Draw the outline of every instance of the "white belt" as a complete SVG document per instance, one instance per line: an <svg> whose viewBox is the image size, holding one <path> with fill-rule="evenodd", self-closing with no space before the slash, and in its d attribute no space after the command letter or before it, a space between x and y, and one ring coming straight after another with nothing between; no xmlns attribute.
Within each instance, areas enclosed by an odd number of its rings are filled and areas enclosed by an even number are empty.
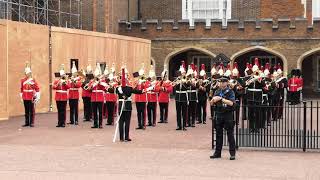
<svg viewBox="0 0 320 180"><path fill-rule="evenodd" d="M146 92L149 94L156 94L156 92Z"/></svg>
<svg viewBox="0 0 320 180"><path fill-rule="evenodd" d="M176 93L187 93L187 91L176 91Z"/></svg>
<svg viewBox="0 0 320 180"><path fill-rule="evenodd" d="M299 86L296 84L292 84L289 86Z"/></svg>
<svg viewBox="0 0 320 180"><path fill-rule="evenodd" d="M71 88L68 90L79 90L79 88Z"/></svg>
<svg viewBox="0 0 320 180"><path fill-rule="evenodd" d="M267 94L263 94L263 97L268 97L268 95Z"/></svg>
<svg viewBox="0 0 320 180"><path fill-rule="evenodd" d="M58 90L55 92L62 93L67 93L67 91L63 90Z"/></svg>
<svg viewBox="0 0 320 180"><path fill-rule="evenodd" d="M189 90L186 92L197 92L197 90Z"/></svg>
<svg viewBox="0 0 320 180"><path fill-rule="evenodd" d="M258 92L262 92L262 89L248 89L248 91Z"/></svg>
<svg viewBox="0 0 320 180"><path fill-rule="evenodd" d="M123 99L119 99L119 101L125 102L126 101L132 101L132 99L130 98L126 99L127 100Z"/></svg>
<svg viewBox="0 0 320 180"><path fill-rule="evenodd" d="M103 93L105 91L101 90L92 90L92 92L102 92Z"/></svg>
<svg viewBox="0 0 320 180"><path fill-rule="evenodd" d="M33 92L35 90L23 90L23 92Z"/></svg>

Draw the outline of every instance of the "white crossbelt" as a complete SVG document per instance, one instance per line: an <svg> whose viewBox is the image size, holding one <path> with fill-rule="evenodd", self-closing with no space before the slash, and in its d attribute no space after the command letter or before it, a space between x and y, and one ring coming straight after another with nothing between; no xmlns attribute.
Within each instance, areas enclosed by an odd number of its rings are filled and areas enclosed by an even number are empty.
<svg viewBox="0 0 320 180"><path fill-rule="evenodd" d="M23 90L23 92L33 92L35 90Z"/></svg>
<svg viewBox="0 0 320 180"><path fill-rule="evenodd" d="M63 90L58 90L55 92L62 93L67 93L67 91Z"/></svg>

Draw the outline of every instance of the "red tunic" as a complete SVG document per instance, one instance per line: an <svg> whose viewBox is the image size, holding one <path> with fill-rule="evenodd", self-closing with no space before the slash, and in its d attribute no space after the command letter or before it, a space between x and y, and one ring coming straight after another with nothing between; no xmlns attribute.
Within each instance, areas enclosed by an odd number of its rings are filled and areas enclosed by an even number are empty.
<svg viewBox="0 0 320 180"><path fill-rule="evenodd" d="M107 102L115 102L117 101L117 97L118 97L116 93L116 89L118 85L115 83L111 85L112 87L113 88L108 88L106 94L105 93L105 98Z"/></svg>
<svg viewBox="0 0 320 180"><path fill-rule="evenodd" d="M150 88L150 87L154 86L154 89L150 91L147 92L147 98L148 102L157 102L157 91L156 86L157 84L156 80L155 82L147 81L146 84L146 88Z"/></svg>
<svg viewBox="0 0 320 180"><path fill-rule="evenodd" d="M69 88L70 86L69 93L69 99L79 99L79 90L81 86L81 79L78 78L75 82L70 80L69 83Z"/></svg>
<svg viewBox="0 0 320 180"><path fill-rule="evenodd" d="M65 83L60 83L60 79L56 79L53 84L53 89L56 90L55 96L55 100L58 101L67 101L68 99L68 89L70 88L68 83L67 82Z"/></svg>
<svg viewBox="0 0 320 180"><path fill-rule="evenodd" d="M301 88L301 79L297 77L292 77L294 78L290 78L288 82L289 90L291 92L295 92L300 91L298 90L300 86Z"/></svg>
<svg viewBox="0 0 320 180"><path fill-rule="evenodd" d="M106 90L106 87L102 85L100 84L102 83L96 83L96 81L95 80L91 80L89 84L89 86L91 90L91 102L104 102L104 94Z"/></svg>
<svg viewBox="0 0 320 180"><path fill-rule="evenodd" d="M141 93L143 94L135 94L135 102L147 102L147 97L146 93ZM144 82L137 82L136 88L134 89L139 90L146 90L146 83Z"/></svg>
<svg viewBox="0 0 320 180"><path fill-rule="evenodd" d="M33 100L33 96L34 97L36 92L39 92L40 89L38 84L33 78L29 78L25 77L26 78L21 79L21 84L20 91L22 94L22 99L25 100Z"/></svg>
<svg viewBox="0 0 320 180"><path fill-rule="evenodd" d="M159 92L159 96L158 99L159 103L168 103L170 99L170 94L173 90L173 88L170 81L168 80L166 81L164 81L161 86L161 81L156 87L157 91Z"/></svg>

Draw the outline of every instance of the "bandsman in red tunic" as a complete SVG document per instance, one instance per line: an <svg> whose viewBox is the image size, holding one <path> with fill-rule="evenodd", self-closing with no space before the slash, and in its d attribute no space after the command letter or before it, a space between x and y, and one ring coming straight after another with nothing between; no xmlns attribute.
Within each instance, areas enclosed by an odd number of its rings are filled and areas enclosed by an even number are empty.
<svg viewBox="0 0 320 180"><path fill-rule="evenodd" d="M166 68L165 68L161 74L161 81L157 83L156 90L159 94L158 95L158 99L160 110L160 119L159 123L168 123L168 110L170 98L170 94L173 91L172 82L167 78L168 76Z"/></svg>
<svg viewBox="0 0 320 180"><path fill-rule="evenodd" d="M145 92L141 94L136 94L134 95L136 104L138 121L138 127L135 129L145 129L146 127L146 108L147 96ZM135 86L134 89L140 91L145 91L146 89L146 80L144 74L144 65L142 65L142 66L138 73L139 73L139 79L135 82Z"/></svg>
<svg viewBox="0 0 320 180"><path fill-rule="evenodd" d="M158 95L156 87L157 83L158 83L156 79L156 75L152 65L151 65L148 79L146 83L147 91L147 108L148 122L148 126L155 126L156 124L156 111Z"/></svg>
<svg viewBox="0 0 320 180"><path fill-rule="evenodd" d="M108 86L105 98L106 98L106 102L105 105L107 112L107 124L105 125L113 125L114 123L114 112L116 111L115 106L116 108L116 103L118 99L116 92L116 88L118 87L118 82L116 81L115 72L115 65L113 64L111 68L111 72L108 75L107 80Z"/></svg>
<svg viewBox="0 0 320 180"><path fill-rule="evenodd" d="M34 78L32 76L32 72L29 63L27 63L25 69L25 77L21 79L20 94L20 96L24 104L25 112L25 124L22 126L24 127L31 126L29 127L34 127L35 107L35 103L39 102L40 98L40 89L38 84Z"/></svg>
<svg viewBox="0 0 320 180"><path fill-rule="evenodd" d="M70 120L69 124L73 124L78 125L78 111L79 93L79 89L81 88L82 82L81 78L78 74L78 71L76 67L75 63L74 61L72 66L71 73L71 77L68 82L70 87L68 95L69 97L70 116Z"/></svg>
<svg viewBox="0 0 320 180"><path fill-rule="evenodd" d="M87 88L89 87L89 83L93 75L92 74L92 70L91 65L88 65L86 69L85 78L82 82L82 98L84 106L83 105L84 111L84 121L91 121L92 116L91 99L91 91Z"/></svg>
<svg viewBox="0 0 320 180"><path fill-rule="evenodd" d="M58 113L58 123L56 127L65 127L66 119L66 109L68 98L68 90L70 87L68 82L68 78L64 70L64 65L62 64L59 71L58 76L53 83L53 89L56 90L55 97Z"/></svg>
<svg viewBox="0 0 320 180"><path fill-rule="evenodd" d="M94 125L91 127L94 128L103 128L102 124L103 122L103 108L104 98L104 94L106 90L108 85L102 77L102 71L101 73L100 63L97 63L96 68L94 74L94 79L91 80L89 84L89 88L87 89L91 90L91 98L92 108L94 119Z"/></svg>

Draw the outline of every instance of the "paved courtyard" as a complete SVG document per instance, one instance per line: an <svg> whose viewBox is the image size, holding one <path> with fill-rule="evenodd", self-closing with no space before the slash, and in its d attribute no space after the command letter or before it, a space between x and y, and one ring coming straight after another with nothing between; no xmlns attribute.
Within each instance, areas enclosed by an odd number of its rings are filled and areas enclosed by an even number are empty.
<svg viewBox="0 0 320 180"><path fill-rule="evenodd" d="M236 161L230 161L227 149L223 152L223 158L218 160L212 160L208 158L212 153L211 148L211 120L205 125L199 125L195 128L190 128L184 132L175 130L176 126L174 109L175 105L171 102L169 124L159 124L155 127L148 128L144 130L135 130L137 122L134 110L132 115L131 134L132 142L128 143L112 142L114 126L110 126L103 129L91 129L91 123L81 121L79 126L68 126L64 128L56 128L56 113L40 114L36 115L36 128L22 128L23 117L16 117L9 120L0 122L0 180L31 179L66 179L70 180L95 179L189 179L205 180L207 179L228 180L234 179L253 180L259 179L268 180L320 180L320 154L316 152L310 152L304 153L300 151L291 152L242 149L238 152Z"/></svg>

